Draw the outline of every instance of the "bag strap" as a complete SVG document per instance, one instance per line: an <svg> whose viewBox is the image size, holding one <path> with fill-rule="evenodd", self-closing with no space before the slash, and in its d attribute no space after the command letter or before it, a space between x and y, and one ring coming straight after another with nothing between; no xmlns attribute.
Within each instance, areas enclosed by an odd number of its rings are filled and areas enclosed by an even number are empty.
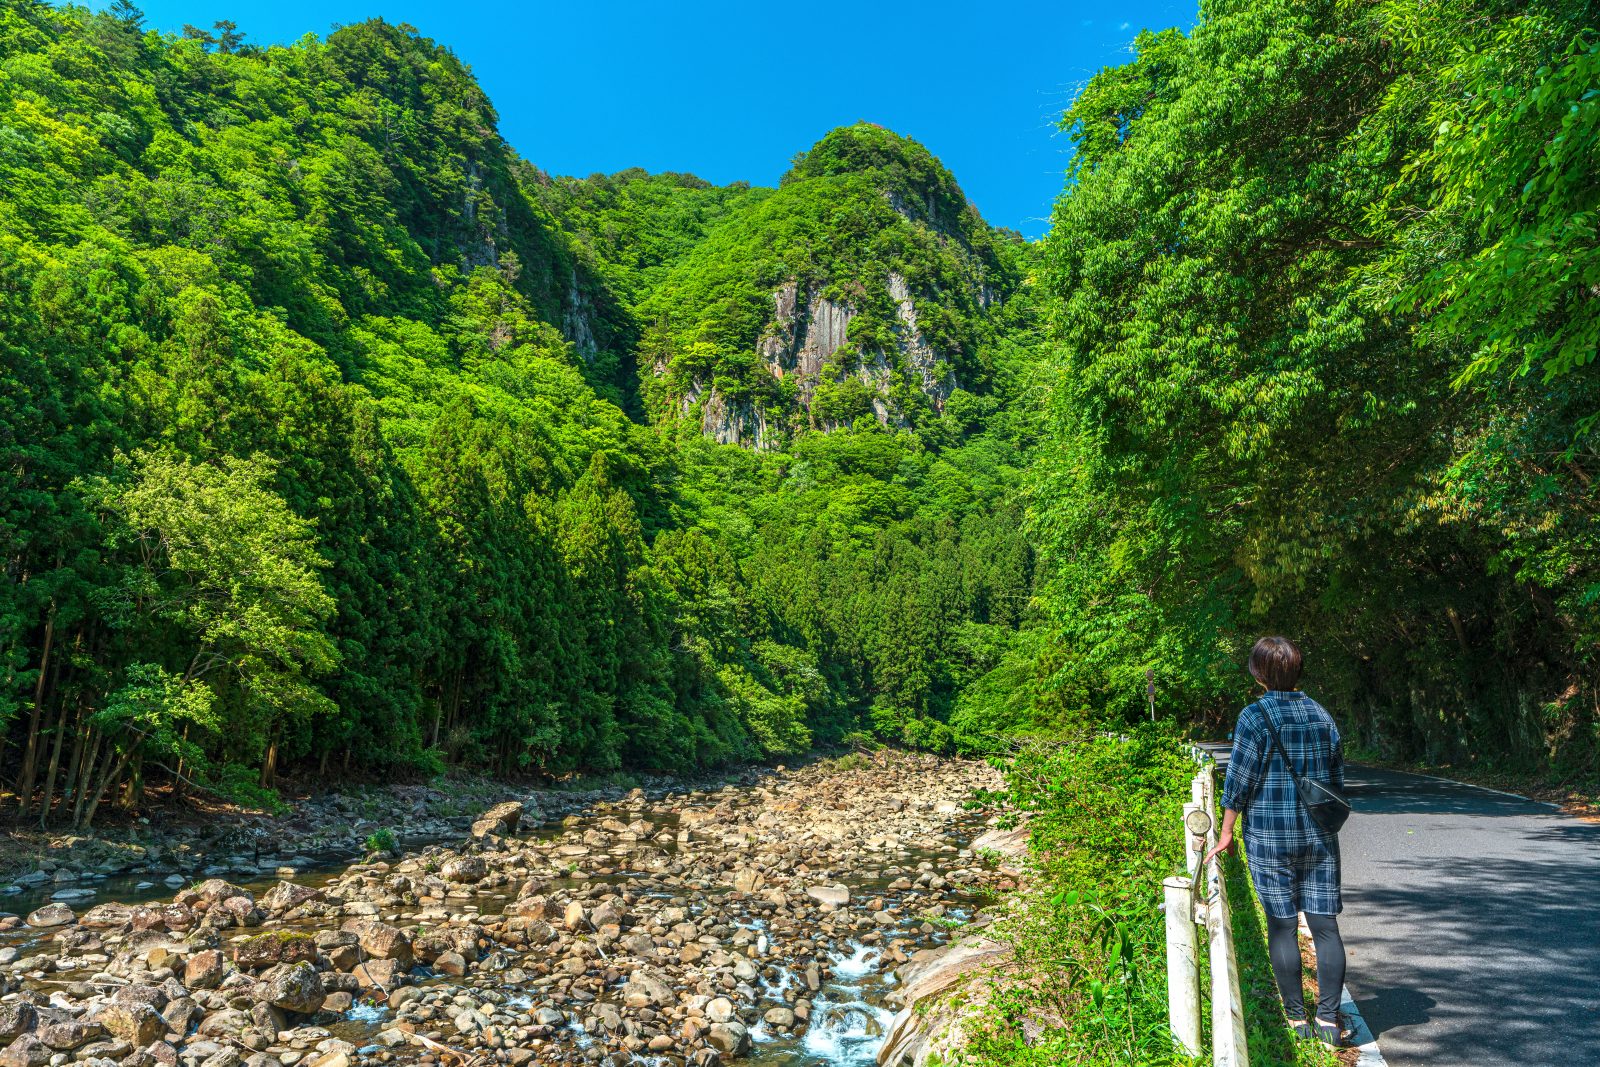
<svg viewBox="0 0 1600 1067"><path fill-rule="evenodd" d="M1303 776L1295 768L1284 747L1267 705L1263 704L1261 707L1262 715L1274 745L1279 755L1297 786Z"/></svg>

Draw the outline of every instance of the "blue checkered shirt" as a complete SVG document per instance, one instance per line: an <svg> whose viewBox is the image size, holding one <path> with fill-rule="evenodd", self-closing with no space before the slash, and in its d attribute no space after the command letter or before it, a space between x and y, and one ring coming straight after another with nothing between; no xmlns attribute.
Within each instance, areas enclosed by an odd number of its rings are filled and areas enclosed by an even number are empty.
<svg viewBox="0 0 1600 1067"><path fill-rule="evenodd" d="M1238 720L1221 800L1224 807L1241 812L1246 849L1252 855L1289 855L1335 837L1318 827L1300 802L1291 776L1278 755L1262 716L1271 715L1284 747L1300 774L1344 791L1343 742L1330 714L1319 704L1300 691L1271 691L1243 709Z"/></svg>

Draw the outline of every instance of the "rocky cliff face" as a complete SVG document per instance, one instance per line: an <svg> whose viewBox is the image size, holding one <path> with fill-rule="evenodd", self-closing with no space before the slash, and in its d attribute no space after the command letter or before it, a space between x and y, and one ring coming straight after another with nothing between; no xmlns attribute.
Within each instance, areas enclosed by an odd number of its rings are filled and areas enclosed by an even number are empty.
<svg viewBox="0 0 1600 1067"><path fill-rule="evenodd" d="M950 173L922 146L869 123L833 131L799 159L777 188L734 200L658 273L636 276L649 290L632 308L640 327L639 365L646 406L657 418L691 421L716 440L760 448L781 446L796 434L845 428L865 418L891 428L916 428L940 417L956 390L983 392L988 386L980 351L993 330L993 314L1020 283L1019 256L965 199Z"/></svg>
<svg viewBox="0 0 1600 1067"><path fill-rule="evenodd" d="M687 417L698 417L702 433L723 444L739 445L760 450L775 447L781 442L779 436L769 422L766 409L748 400L730 400L696 382L681 398L681 412Z"/></svg>
<svg viewBox="0 0 1600 1067"><path fill-rule="evenodd" d="M576 268L572 267L570 273L568 289L562 304L562 333L566 340L571 341L579 354L585 361L592 361L599 350L593 326L594 310L588 293L580 287Z"/></svg>
<svg viewBox="0 0 1600 1067"><path fill-rule="evenodd" d="M807 414L809 427L827 432L848 424L849 420L812 411L819 385L857 383L880 425L906 427L910 421L893 396L895 382L902 378L922 393L936 413L941 413L950 394L960 385L951 357L931 344L920 329L916 301L905 276L892 270L880 283L894 310L893 344L854 343L850 336L850 325L863 314L857 305L823 296L815 284L802 291L798 281L787 281L772 294L773 314L756 348L763 364L776 382L793 381L795 398ZM778 445L777 427L763 404L747 400L729 401L702 380L695 380L681 399L684 414L698 412L703 431L721 442L760 448ZM987 287L973 296L987 305L994 297Z"/></svg>

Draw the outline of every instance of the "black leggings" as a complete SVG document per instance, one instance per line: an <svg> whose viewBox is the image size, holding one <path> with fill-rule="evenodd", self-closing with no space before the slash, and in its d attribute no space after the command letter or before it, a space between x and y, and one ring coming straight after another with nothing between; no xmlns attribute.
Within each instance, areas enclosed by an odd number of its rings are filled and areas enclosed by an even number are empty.
<svg viewBox="0 0 1600 1067"><path fill-rule="evenodd" d="M1346 963L1345 952L1335 916L1305 913L1305 918L1313 939L1317 964L1318 1016L1328 1021L1337 1021L1343 987ZM1268 917L1268 944L1271 964L1287 1015L1292 1020L1304 1019L1306 1014L1302 991L1302 971L1297 919Z"/></svg>

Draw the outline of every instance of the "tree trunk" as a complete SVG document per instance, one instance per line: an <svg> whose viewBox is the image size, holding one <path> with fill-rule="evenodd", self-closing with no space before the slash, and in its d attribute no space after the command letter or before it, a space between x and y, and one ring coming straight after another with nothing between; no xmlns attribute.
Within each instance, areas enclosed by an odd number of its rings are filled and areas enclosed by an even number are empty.
<svg viewBox="0 0 1600 1067"><path fill-rule="evenodd" d="M90 826L107 790L127 766L132 756L133 748L126 752L114 762L103 776L93 790L93 796L81 820L77 822L77 829L84 830Z"/></svg>
<svg viewBox="0 0 1600 1067"><path fill-rule="evenodd" d="M186 793L187 774L191 769L184 758L180 758L173 774L173 798L180 798ZM183 742L189 742L190 723L185 722L182 733Z"/></svg>
<svg viewBox="0 0 1600 1067"><path fill-rule="evenodd" d="M135 757L128 770L128 777L121 795L120 805L126 812L136 810L142 802L144 794L144 777L143 772L144 760L142 752Z"/></svg>
<svg viewBox="0 0 1600 1067"><path fill-rule="evenodd" d="M60 761L64 739L68 731L68 715L64 706L57 714L55 736L41 800L40 815L40 828L44 828L50 816L55 785L60 765ZM73 724L75 728L77 715L73 715ZM81 711L81 702L78 707Z"/></svg>
<svg viewBox="0 0 1600 1067"><path fill-rule="evenodd" d="M82 814L85 806L90 784L93 780L93 771L98 760L103 734L97 730L93 730L89 745L76 788L73 815L73 826L82 825Z"/></svg>
<svg viewBox="0 0 1600 1067"><path fill-rule="evenodd" d="M55 628L56 610L53 602L46 623L38 678L36 684L28 734L24 752L18 788L19 815L26 815L29 808L37 771L38 743L43 701Z"/></svg>
<svg viewBox="0 0 1600 1067"><path fill-rule="evenodd" d="M63 810L71 803L76 791L81 763L85 747L85 740L89 730L81 702L79 713L74 726L74 742L63 785Z"/></svg>
<svg viewBox="0 0 1600 1067"><path fill-rule="evenodd" d="M275 780L275 769L277 750L277 741L275 735L270 741L262 765L260 779L260 785L264 788L270 788Z"/></svg>

